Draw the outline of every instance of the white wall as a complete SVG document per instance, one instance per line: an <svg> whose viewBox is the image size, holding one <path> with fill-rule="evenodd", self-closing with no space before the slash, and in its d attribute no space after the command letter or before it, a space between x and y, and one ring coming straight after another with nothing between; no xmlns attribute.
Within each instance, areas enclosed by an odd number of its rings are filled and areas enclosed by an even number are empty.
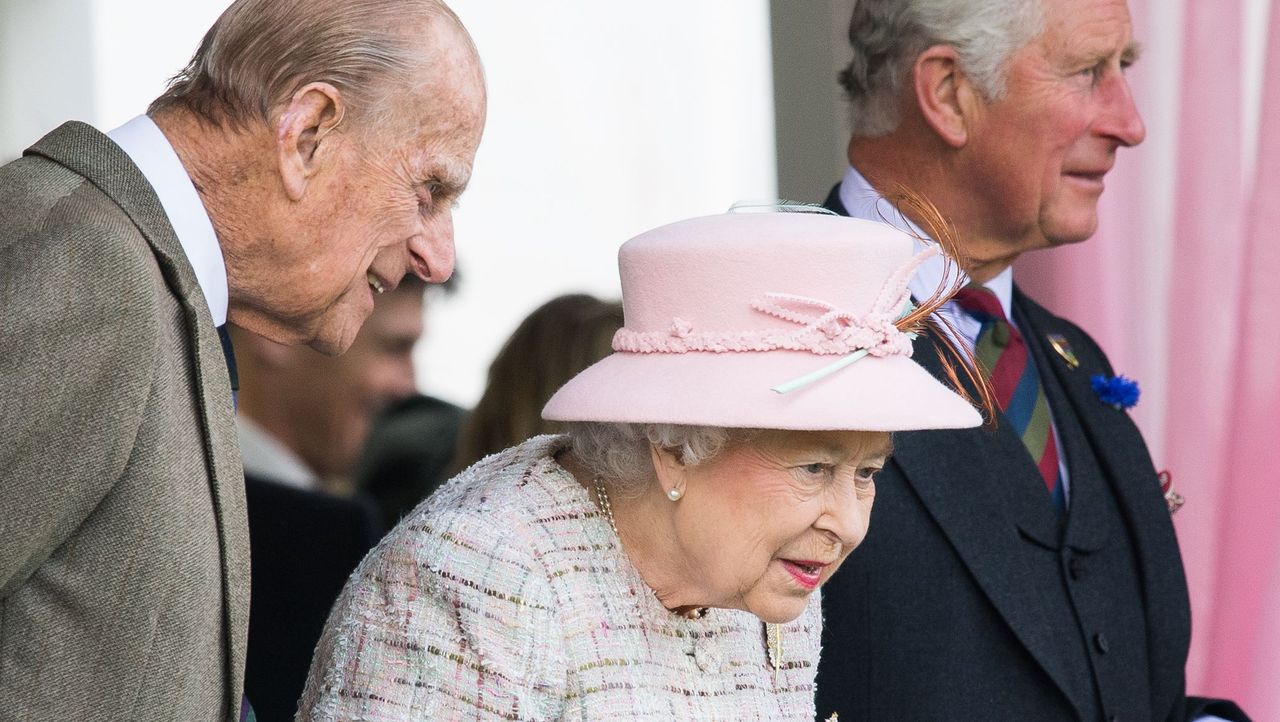
<svg viewBox="0 0 1280 722"><path fill-rule="evenodd" d="M71 118L90 120L93 114L93 82L89 71L94 53L90 0L0 0L0 164L15 158L27 147L61 122Z"/></svg>
<svg viewBox="0 0 1280 722"><path fill-rule="evenodd" d="M457 212L457 247L463 278L459 294L435 302L427 334L416 355L423 389L466 405L482 392L487 366L505 338L528 312L557 293L584 291L610 297L618 293L614 252L622 241L647 228L685 217L723 211L733 200L775 197L773 121L767 0L653 0L643 3L602 3L589 0L456 0L452 5L473 34L486 65L490 93L489 121L472 183ZM9 158L66 118L79 118L107 130L138 114L183 64L229 0L0 0L0 158Z"/></svg>
<svg viewBox="0 0 1280 722"><path fill-rule="evenodd" d="M144 112L147 105L164 90L167 80L185 66L206 31L231 1L224 0L92 0L94 41L93 86L95 97L94 122L103 129L113 128Z"/></svg>
<svg viewBox="0 0 1280 722"><path fill-rule="evenodd" d="M582 291L610 297L617 295L616 246L642 230L685 217L721 212L737 199L775 197L773 121L767 1L763 0L653 0L643 3L601 3L588 0L543 0L537 3L457 0L452 4L475 38L486 67L490 95L489 118L471 186L457 210L458 263L462 273L459 295L438 301L429 317L428 341L419 346L420 383L430 391L462 403L472 403L480 394L489 359L528 311L557 294Z"/></svg>

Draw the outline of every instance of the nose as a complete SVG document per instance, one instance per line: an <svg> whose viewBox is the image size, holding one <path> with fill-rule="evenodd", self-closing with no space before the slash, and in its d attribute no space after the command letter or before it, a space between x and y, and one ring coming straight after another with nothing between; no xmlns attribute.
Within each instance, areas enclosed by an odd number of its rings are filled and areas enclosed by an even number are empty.
<svg viewBox="0 0 1280 722"><path fill-rule="evenodd" d="M1130 147L1138 145L1145 139L1146 131L1143 121L1134 101L1130 86L1122 73L1117 73L1107 89L1104 99L1105 107L1099 130L1104 134L1112 138L1120 145Z"/></svg>
<svg viewBox="0 0 1280 722"><path fill-rule="evenodd" d="M424 234L413 237L408 243L408 271L415 274L426 283L442 283L448 280L453 273L455 261L454 232L451 212L445 209Z"/></svg>
<svg viewBox="0 0 1280 722"><path fill-rule="evenodd" d="M815 524L815 528L823 533L834 543L838 543L846 549L851 549L857 546L864 540L868 530L870 512L870 508L851 496L842 495L833 498Z"/></svg>

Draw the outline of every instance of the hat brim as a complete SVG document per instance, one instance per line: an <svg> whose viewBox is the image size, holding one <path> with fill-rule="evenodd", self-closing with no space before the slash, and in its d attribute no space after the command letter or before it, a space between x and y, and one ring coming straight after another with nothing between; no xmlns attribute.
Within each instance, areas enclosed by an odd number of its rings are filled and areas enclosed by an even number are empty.
<svg viewBox="0 0 1280 722"><path fill-rule="evenodd" d="M777 350L764 353L707 353L659 354L615 353L578 374L554 395L542 412L546 420L681 424L754 429L896 431L975 427L983 422L975 408L906 356L868 357L804 387L782 394L771 389L837 361L839 357Z"/></svg>

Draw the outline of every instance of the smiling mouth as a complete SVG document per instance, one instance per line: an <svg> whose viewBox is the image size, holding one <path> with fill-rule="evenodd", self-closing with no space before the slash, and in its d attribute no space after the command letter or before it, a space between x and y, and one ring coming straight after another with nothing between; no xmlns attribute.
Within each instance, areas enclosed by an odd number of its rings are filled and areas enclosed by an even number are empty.
<svg viewBox="0 0 1280 722"><path fill-rule="evenodd" d="M383 294L386 290L386 289L382 282L370 271L367 274L367 281L370 287L378 294Z"/></svg>

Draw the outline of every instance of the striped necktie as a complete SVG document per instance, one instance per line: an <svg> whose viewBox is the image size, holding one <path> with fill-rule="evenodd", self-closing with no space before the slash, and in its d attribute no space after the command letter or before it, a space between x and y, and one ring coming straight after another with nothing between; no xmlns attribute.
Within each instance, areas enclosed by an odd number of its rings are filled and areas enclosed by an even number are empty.
<svg viewBox="0 0 1280 722"><path fill-rule="evenodd" d="M971 283L957 293L954 299L958 305L982 324L975 346L975 353L980 369L989 381L998 405L1036 464L1057 510L1062 513L1066 507L1064 489L1060 479L1059 458L1046 396L1025 342L1020 333L1010 324L996 295L985 286Z"/></svg>

